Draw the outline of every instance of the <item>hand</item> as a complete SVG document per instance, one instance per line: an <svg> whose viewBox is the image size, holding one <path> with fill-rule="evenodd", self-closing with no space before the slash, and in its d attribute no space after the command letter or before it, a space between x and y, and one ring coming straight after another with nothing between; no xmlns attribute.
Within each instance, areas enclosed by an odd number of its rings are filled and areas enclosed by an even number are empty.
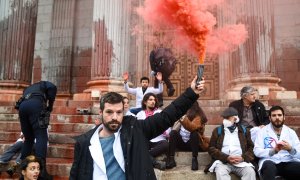
<svg viewBox="0 0 300 180"><path fill-rule="evenodd" d="M129 77L128 72L124 72L123 75L123 80L126 81L128 80L128 75Z"/></svg>
<svg viewBox="0 0 300 180"><path fill-rule="evenodd" d="M197 76L195 76L191 84L191 87L195 93L199 95L201 93L205 90L204 86L205 82L203 77L202 80L198 83L200 84L196 85Z"/></svg>
<svg viewBox="0 0 300 180"><path fill-rule="evenodd" d="M163 81L162 80L162 73L161 72L157 72L156 77L159 82Z"/></svg>
<svg viewBox="0 0 300 180"><path fill-rule="evenodd" d="M282 149L280 150L285 150L290 151L292 149L291 145L286 141L284 140L282 141L278 143L277 142L277 146L278 146Z"/></svg>
<svg viewBox="0 0 300 180"><path fill-rule="evenodd" d="M237 156L231 155L229 157L228 155L227 161L231 164L237 164L243 161L243 158L241 156Z"/></svg>

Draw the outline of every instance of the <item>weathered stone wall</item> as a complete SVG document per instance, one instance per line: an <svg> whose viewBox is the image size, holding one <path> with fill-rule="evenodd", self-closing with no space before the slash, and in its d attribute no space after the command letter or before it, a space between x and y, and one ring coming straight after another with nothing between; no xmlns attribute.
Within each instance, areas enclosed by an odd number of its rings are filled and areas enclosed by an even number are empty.
<svg viewBox="0 0 300 180"><path fill-rule="evenodd" d="M275 48L277 68L277 73L279 77L282 81L280 85L284 87L288 90L300 91L300 13L299 9L300 5L300 0L274 0L274 13L275 17L274 21L275 29Z"/></svg>

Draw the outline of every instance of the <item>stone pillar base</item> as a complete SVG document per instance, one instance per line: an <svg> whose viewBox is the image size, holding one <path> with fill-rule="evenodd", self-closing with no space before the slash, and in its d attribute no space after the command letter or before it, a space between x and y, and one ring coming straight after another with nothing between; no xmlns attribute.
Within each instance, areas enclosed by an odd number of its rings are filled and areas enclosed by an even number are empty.
<svg viewBox="0 0 300 180"><path fill-rule="evenodd" d="M96 80L90 81L86 84L90 87L88 89L84 90L84 93L90 93L90 95L93 91L97 91L98 90L102 95L102 93L111 92L116 92L121 94L125 94L123 81L117 80L109 80L105 79L107 80Z"/></svg>
<svg viewBox="0 0 300 180"><path fill-rule="evenodd" d="M297 93L292 91L287 91L282 87L277 84L281 81L280 78L274 77L245 77L243 78L239 78L232 80L229 84L230 89L227 90L226 95L226 99L240 99L240 91L244 86L249 85L253 86L254 87L258 90L259 99L266 100L272 99L275 98L286 98L288 99L297 97ZM281 93L284 92L286 93Z"/></svg>

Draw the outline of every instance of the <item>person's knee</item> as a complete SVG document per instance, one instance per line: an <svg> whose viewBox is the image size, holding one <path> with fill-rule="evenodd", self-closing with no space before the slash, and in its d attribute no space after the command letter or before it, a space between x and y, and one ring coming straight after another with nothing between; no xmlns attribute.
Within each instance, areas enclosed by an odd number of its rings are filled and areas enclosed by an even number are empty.
<svg viewBox="0 0 300 180"><path fill-rule="evenodd" d="M263 161L262 169L267 169L265 170L270 169L275 169L276 167L274 162L267 160L264 162Z"/></svg>
<svg viewBox="0 0 300 180"><path fill-rule="evenodd" d="M244 167L245 169L244 168L244 172L243 176L250 177L255 177L256 175L254 168L250 167Z"/></svg>

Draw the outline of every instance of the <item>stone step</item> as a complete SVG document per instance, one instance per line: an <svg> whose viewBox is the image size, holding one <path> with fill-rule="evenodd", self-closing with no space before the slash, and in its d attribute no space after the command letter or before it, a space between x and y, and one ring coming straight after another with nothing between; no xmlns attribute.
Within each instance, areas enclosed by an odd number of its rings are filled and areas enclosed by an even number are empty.
<svg viewBox="0 0 300 180"><path fill-rule="evenodd" d="M50 124L53 123L90 123L94 123L95 119L99 118L99 115L75 115L55 114L51 114L50 120ZM0 124L2 120L3 121L15 121L19 122L19 115L17 114L1 114L0 112Z"/></svg>
<svg viewBox="0 0 300 180"><path fill-rule="evenodd" d="M190 166L178 165L178 166L172 169L167 170L163 171L155 169L157 180L183 180L181 179L188 180L196 180L194 179L201 180L215 180L216 178L214 173L204 173L204 170L205 166L200 166L199 169L200 170L192 171ZM231 175L231 179L233 180L237 180L239 179L236 175L232 174Z"/></svg>
<svg viewBox="0 0 300 180"><path fill-rule="evenodd" d="M49 132L49 141L50 143L59 144L72 144L75 142L73 138L83 133L74 132L58 133L53 132ZM14 141L19 138L20 132L20 130L18 130L14 132L6 132L0 131L0 141Z"/></svg>
<svg viewBox="0 0 300 180"><path fill-rule="evenodd" d="M72 159L74 156L74 145L72 144L52 144L50 143L48 147L47 153L47 157L56 158L67 158ZM2 153L13 144L16 142L8 142L0 141L0 154L4 154ZM16 157L15 155L14 160Z"/></svg>
<svg viewBox="0 0 300 180"><path fill-rule="evenodd" d="M91 129L95 126L94 124L80 123L61 123L49 122L51 123L49 127L48 128L49 132L58 132L56 133L65 132L76 132L83 133ZM20 122L18 121L0 121L0 131L13 131L20 130Z"/></svg>

